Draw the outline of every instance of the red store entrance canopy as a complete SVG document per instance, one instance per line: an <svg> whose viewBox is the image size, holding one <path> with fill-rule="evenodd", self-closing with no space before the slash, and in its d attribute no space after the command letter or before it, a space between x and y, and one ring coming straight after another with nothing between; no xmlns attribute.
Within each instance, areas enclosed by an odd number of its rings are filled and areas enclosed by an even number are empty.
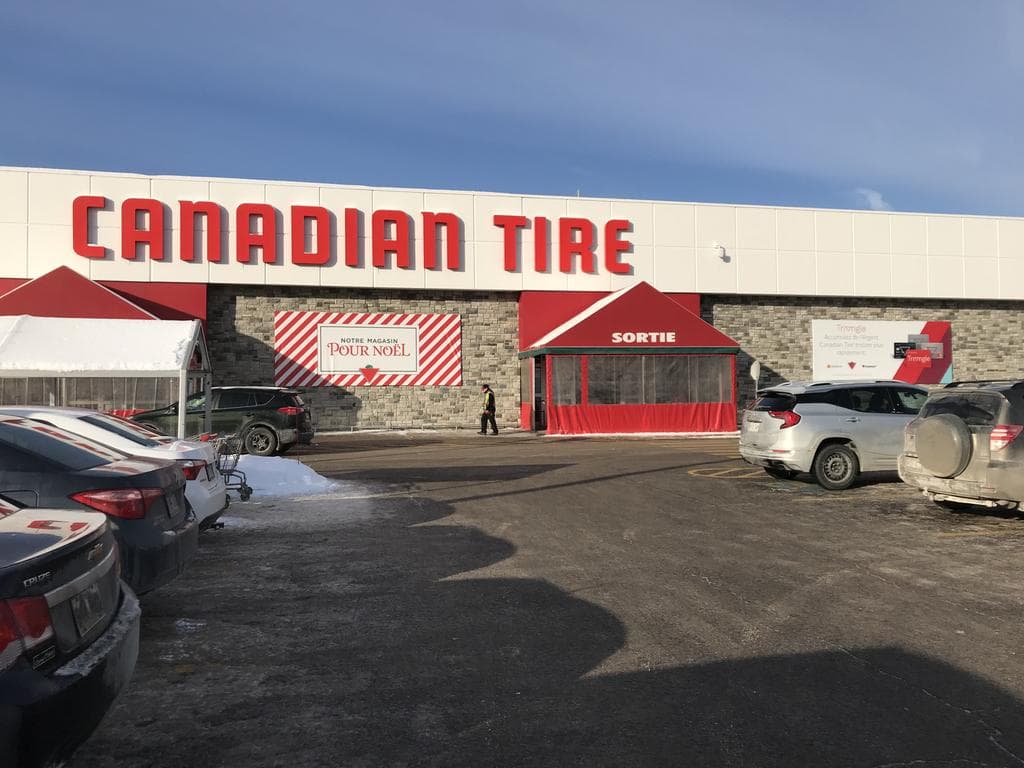
<svg viewBox="0 0 1024 768"><path fill-rule="evenodd" d="M535 341L520 353L523 363L524 401L521 416L526 428L542 420L550 434L685 432L734 432L736 428L735 363L738 343L644 281L633 286L605 296Z"/></svg>

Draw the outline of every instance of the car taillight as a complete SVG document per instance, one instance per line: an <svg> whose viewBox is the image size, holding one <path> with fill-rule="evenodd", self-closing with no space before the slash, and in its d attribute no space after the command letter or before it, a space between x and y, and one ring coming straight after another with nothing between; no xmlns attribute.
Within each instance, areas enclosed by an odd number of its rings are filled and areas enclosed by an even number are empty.
<svg viewBox="0 0 1024 768"><path fill-rule="evenodd" d="M1024 429L1023 425L1010 425L1000 424L994 426L990 434L990 451L997 451L1001 450L1011 443Z"/></svg>
<svg viewBox="0 0 1024 768"><path fill-rule="evenodd" d="M785 411L768 411L769 416L782 420L783 424L778 428L783 429L791 427L799 423L801 419L800 415L793 411L789 410Z"/></svg>
<svg viewBox="0 0 1024 768"><path fill-rule="evenodd" d="M155 500L163 496L163 491L158 488L146 488L144 489L118 489L85 491L73 494L70 498L89 507L113 516L125 519L142 519Z"/></svg>
<svg viewBox="0 0 1024 768"><path fill-rule="evenodd" d="M53 639L54 633L49 607L44 596L8 600L0 602L0 670L10 667L21 654Z"/></svg>
<svg viewBox="0 0 1024 768"><path fill-rule="evenodd" d="M202 460L180 460L176 463L182 468L186 480L194 480L198 478L201 472L205 469L207 462Z"/></svg>
<svg viewBox="0 0 1024 768"><path fill-rule="evenodd" d="M302 408L294 406L286 406L277 408L277 411L287 416L297 416L301 414L303 410Z"/></svg>

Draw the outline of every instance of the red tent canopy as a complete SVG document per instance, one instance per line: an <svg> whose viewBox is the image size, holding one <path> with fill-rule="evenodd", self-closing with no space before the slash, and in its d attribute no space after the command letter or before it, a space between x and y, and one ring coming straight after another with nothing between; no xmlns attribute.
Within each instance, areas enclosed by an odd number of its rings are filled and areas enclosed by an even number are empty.
<svg viewBox="0 0 1024 768"><path fill-rule="evenodd" d="M524 367L523 381L543 380L547 430L550 434L734 432L736 428L735 355L740 347L737 342L644 281L604 297L550 331L520 353ZM528 428L533 421L532 408L538 399L525 390L520 422Z"/></svg>
<svg viewBox="0 0 1024 768"><path fill-rule="evenodd" d="M154 315L111 290L67 267L60 267L52 271L18 286L0 296L0 315L29 315L41 317L126 319L157 319Z"/></svg>
<svg viewBox="0 0 1024 768"><path fill-rule="evenodd" d="M533 343L525 352L530 356L562 352L599 352L614 353L650 349L658 349L665 352L736 352L739 347L738 343L646 282L639 283L606 296Z"/></svg>

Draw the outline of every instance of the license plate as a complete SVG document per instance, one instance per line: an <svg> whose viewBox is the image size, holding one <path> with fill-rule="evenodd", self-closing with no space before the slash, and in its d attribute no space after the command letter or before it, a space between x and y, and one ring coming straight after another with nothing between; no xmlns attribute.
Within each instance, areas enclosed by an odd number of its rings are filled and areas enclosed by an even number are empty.
<svg viewBox="0 0 1024 768"><path fill-rule="evenodd" d="M181 506L178 493L172 492L165 495L165 500L168 517L174 517L179 511Z"/></svg>
<svg viewBox="0 0 1024 768"><path fill-rule="evenodd" d="M72 613L80 636L84 636L97 625L103 617L103 603L98 584L94 584L71 598Z"/></svg>
<svg viewBox="0 0 1024 768"><path fill-rule="evenodd" d="M749 421L748 424L748 432L758 432L762 423L755 421Z"/></svg>

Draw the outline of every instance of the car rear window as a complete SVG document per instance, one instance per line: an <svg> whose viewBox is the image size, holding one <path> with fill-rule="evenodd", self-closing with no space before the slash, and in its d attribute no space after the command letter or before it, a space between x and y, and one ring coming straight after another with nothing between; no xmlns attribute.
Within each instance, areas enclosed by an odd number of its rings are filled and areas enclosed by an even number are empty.
<svg viewBox="0 0 1024 768"><path fill-rule="evenodd" d="M163 444L159 441L153 438L152 433L142 428L112 417L96 414L81 417L81 421L108 431L141 446L148 447L157 447Z"/></svg>
<svg viewBox="0 0 1024 768"><path fill-rule="evenodd" d="M988 426L997 424L1005 399L996 393L979 392L975 393L955 393L936 395L927 401L919 413L922 418L944 414L956 415L969 425L976 426Z"/></svg>
<svg viewBox="0 0 1024 768"><path fill-rule="evenodd" d="M791 409L796 403L796 399L792 394L777 392L767 392L755 402L753 409L756 411L786 411Z"/></svg>
<svg viewBox="0 0 1024 768"><path fill-rule="evenodd" d="M121 454L91 441L47 424L25 419L0 421L0 442L45 461L55 463L68 470L77 471L96 467L123 458Z"/></svg>

